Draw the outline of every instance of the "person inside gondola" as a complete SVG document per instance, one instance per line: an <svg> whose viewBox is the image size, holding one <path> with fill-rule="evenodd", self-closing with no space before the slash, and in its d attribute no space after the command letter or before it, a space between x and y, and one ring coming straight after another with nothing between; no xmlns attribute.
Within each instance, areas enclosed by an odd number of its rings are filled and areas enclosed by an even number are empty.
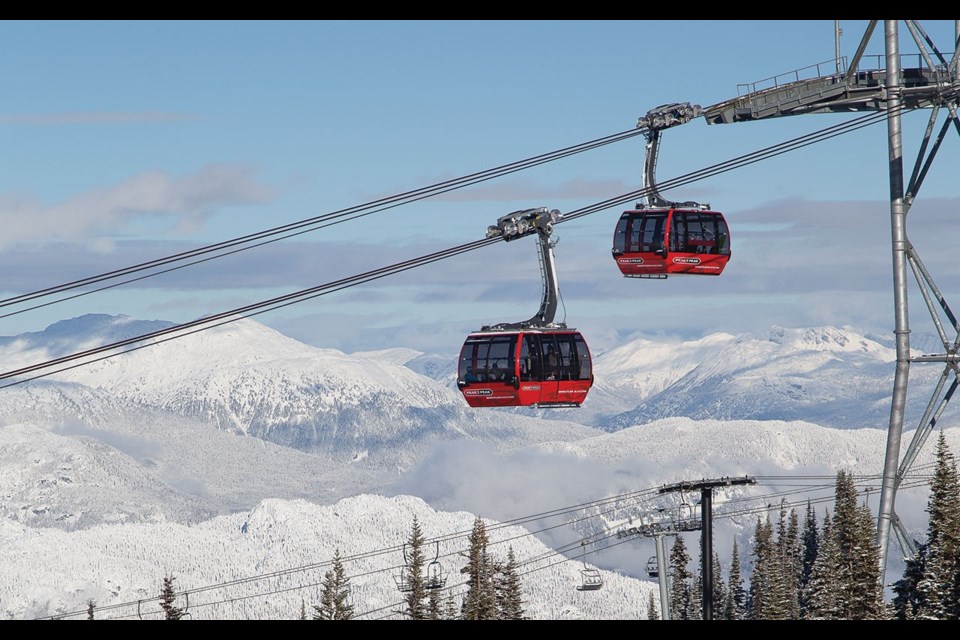
<svg viewBox="0 0 960 640"><path fill-rule="evenodd" d="M551 380L556 379L557 371L559 363L556 352L555 351L553 345L548 345L544 365L544 374L546 378Z"/></svg>
<svg viewBox="0 0 960 640"><path fill-rule="evenodd" d="M533 380L539 380L542 375L542 366L538 351L533 348L525 360L526 368L525 374L520 379L526 381Z"/></svg>

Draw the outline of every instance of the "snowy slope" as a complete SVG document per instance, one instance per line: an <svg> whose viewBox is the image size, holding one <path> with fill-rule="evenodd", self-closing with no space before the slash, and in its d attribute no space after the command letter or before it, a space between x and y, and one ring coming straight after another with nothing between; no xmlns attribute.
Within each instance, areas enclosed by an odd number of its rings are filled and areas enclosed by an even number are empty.
<svg viewBox="0 0 960 640"><path fill-rule="evenodd" d="M164 575L175 575L182 590L238 582L234 587L191 597L192 615L197 618L293 618L299 613L300 600L317 601L323 573L337 547L343 556L364 556L346 567L354 577L353 606L375 617L388 616L402 598L392 579L403 565L402 548L415 514L427 538L442 540L436 554L454 586L475 512L489 520L493 557L504 560L507 546L512 545L520 562L529 563L523 579L527 614L538 619L643 619L649 590L655 588L640 568L653 549L649 541L591 546L589 557L578 556L578 542L593 540L656 506L654 488L670 482L723 475L752 475L759 481L749 492L780 496L784 487L797 491L797 478L822 473L821 493L829 495L836 470L871 474L882 460L883 434L881 430L836 430L805 423L695 421L675 418L573 443L541 445L493 470L498 478L545 468L547 458L565 476L580 474L571 459L580 459L598 482L587 488L593 501L618 493L628 508L583 509L584 498L560 484L514 485L512 500L531 497L523 524L500 528L492 521L518 520L492 516L487 509L466 510L431 507L445 498L434 494L429 502L409 495L357 495L323 506L310 501L266 499L249 509L191 524L158 518L137 522L113 522L70 532L54 528L31 528L10 519L0 520L0 536L7 554L0 584L1 617L25 618L84 610L89 598L102 606L126 602L129 606L101 615L136 615L131 603L155 596ZM714 525L714 549L727 564L731 542L737 536L743 549L756 517L776 517L776 503L769 511L734 519L717 518ZM920 538L926 491L914 489L898 497L898 513ZM595 594L576 591L583 566L604 570L604 590ZM719 492L713 504L719 514L747 491ZM949 447L960 447L960 429L947 430ZM624 498L647 487L646 499ZM489 479L479 474L472 483L485 485ZM691 533L687 548L695 548L697 533ZM496 494L499 487L491 482L486 489ZM157 616L156 606L141 611ZM91 478L73 475L86 484ZM929 453L918 462L929 463ZM634 568L609 571L614 566Z"/></svg>
<svg viewBox="0 0 960 640"><path fill-rule="evenodd" d="M0 515L31 526L64 528L70 530L111 522L174 521L188 523L250 507L262 499L280 496L326 502L372 487L380 487L395 476L356 465L345 464L253 438L239 437L219 430L208 423L104 397L102 393L80 387L34 386L5 389L0 419Z"/></svg>
<svg viewBox="0 0 960 640"><path fill-rule="evenodd" d="M88 601L96 602L95 618L158 619L163 616L156 599L165 576L173 576L178 590L204 590L188 599L190 619L297 619L303 606L312 614L312 605L319 604L323 576L338 549L351 585L351 602L358 619L402 619L403 597L395 582L403 563L402 546L416 517L426 538L445 536L434 555L446 580L446 590L459 600L467 589L460 571L475 516L465 512L437 512L417 498L359 495L325 507L302 501L265 500L248 512L219 517L194 526L171 523L108 525L72 534L54 530L29 529L14 523L0 521L0 535L7 557L0 586L0 619L28 619L74 613L69 619L85 619ZM558 557L521 526L505 526L485 519L489 537L488 551L494 561L505 561L510 547L522 566L523 604L527 618L545 620L574 619L646 619L646 604L655 583L603 571L603 593L578 591L583 563Z"/></svg>
<svg viewBox="0 0 960 640"><path fill-rule="evenodd" d="M420 513L428 536L468 530L474 514L502 522L523 522L532 534L528 558L561 549L560 571L531 593L530 611L550 619L643 617L648 586L642 569L653 548L648 540L610 547L588 560L607 571L613 599L599 604L572 588L579 574L578 543L605 535L653 505L621 504L601 511L575 506L683 480L749 474L758 486L716 497L719 507L753 492L789 492L793 477L815 475L828 493L837 470L877 476L884 462L893 351L849 329L774 330L765 337L716 335L697 341L638 341L607 352L596 360L597 388L621 403L604 406L602 393L590 396L610 433L576 422L590 413L571 410L528 412L470 410L451 386L438 357L400 348L352 355L306 346L248 320L4 390L0 413L0 535L12 559L0 574L0 614L20 619L85 607L86 600L121 602L152 597L165 573L183 576L183 588L327 561L334 546L365 551L402 545L411 512ZM109 316L88 316L50 327L51 332L0 339L0 361L9 368L165 326ZM216 616L281 618L298 616L302 592L295 589L275 602L253 597L244 609L218 608ZM399 600L386 571L370 566L373 576L357 589L357 601L374 610ZM921 488L899 492L897 514L917 540L924 536L926 492ZM714 549L725 559L734 537L745 543L753 523L746 517L716 521ZM556 509L570 510L567 526L548 526L545 515ZM949 445L960 451L960 429L944 414ZM933 448L927 445L917 464L929 463ZM850 428L875 419L875 428ZM912 436L907 422L903 450ZM317 575L298 583L316 585Z"/></svg>

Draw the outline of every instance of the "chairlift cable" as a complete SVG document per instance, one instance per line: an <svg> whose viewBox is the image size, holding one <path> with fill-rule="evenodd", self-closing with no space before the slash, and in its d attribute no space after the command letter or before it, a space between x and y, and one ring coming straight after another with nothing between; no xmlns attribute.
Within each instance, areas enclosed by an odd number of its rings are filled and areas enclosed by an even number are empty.
<svg viewBox="0 0 960 640"><path fill-rule="evenodd" d="M138 264L0 300L0 308L63 292L218 251L223 252L197 260L63 298L0 315L2 318L99 292L222 257L350 220L381 212L398 206L471 185L626 139L645 133L645 128L626 131L466 176L343 209L311 218ZM885 115L873 113L765 149L660 183L660 188L668 189L736 168L872 124ZM605 206L613 206L646 194L644 189L626 198L611 199ZM270 240L262 240L278 234L286 234ZM583 210L577 217L591 213ZM244 246L258 240L264 241Z"/></svg>

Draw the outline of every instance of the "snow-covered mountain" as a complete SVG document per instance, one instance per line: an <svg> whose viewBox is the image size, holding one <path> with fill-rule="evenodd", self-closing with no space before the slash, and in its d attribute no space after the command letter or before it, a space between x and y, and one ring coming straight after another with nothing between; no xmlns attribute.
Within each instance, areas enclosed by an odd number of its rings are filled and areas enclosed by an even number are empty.
<svg viewBox="0 0 960 640"><path fill-rule="evenodd" d="M716 498L717 505L752 492L774 493L794 475L817 475L828 490L838 469L874 476L882 470L894 359L891 348L848 329L773 330L764 338L719 334L698 340L636 340L596 356L596 385L581 410L471 410L459 396L444 357L401 348L353 354L303 345L248 319L0 390L0 536L11 555L0 576L0 618L38 617L83 608L90 597L105 606L154 596L165 573L177 574L183 589L328 561L335 546L360 552L401 546L414 512L429 536L468 530L475 513L493 522L526 523L510 535L526 561L556 549L560 569L530 572L528 611L543 618L635 619L643 616L650 582L643 571L652 543L612 545L588 560L608 572L602 605L572 587L585 561L578 558L581 541L594 540L637 515L636 503L601 509L583 506L609 496L628 495L676 481L719 476L756 475L758 486ZM113 316L83 316L36 333L0 339L0 361L5 371L172 325ZM224 617L297 617L303 590L278 599L252 598L246 610L211 607ZM371 611L400 599L386 572L364 564L376 576L357 585L359 608ZM898 494L897 514L917 539L923 538L925 491ZM724 559L734 537L747 541L755 515L716 522L714 548ZM940 420L955 451L960 447L960 431L947 413ZM544 521L555 509L568 514L565 527ZM317 585L323 573L300 583ZM932 456L928 446L917 464ZM917 382L914 393L930 393Z"/></svg>
<svg viewBox="0 0 960 640"><path fill-rule="evenodd" d="M634 408L610 419L605 428L612 430L667 417L680 416L702 419L804 420L839 428L883 427L888 423L896 352L851 330L828 327L801 330L775 327L766 337L716 335L694 343L684 343L680 350L686 356L675 369L664 366L652 376L660 385L653 385ZM617 380L616 388L623 390L634 386L630 372L609 372L597 365L606 380ZM626 349L625 362L637 353ZM692 347L696 349L695 358L686 350Z"/></svg>
<svg viewBox="0 0 960 640"><path fill-rule="evenodd" d="M458 392L397 363L397 351L368 355L348 355L336 350L315 348L293 340L251 320L243 320L51 375L46 380L81 385L121 402L149 407L179 416L199 419L225 432L251 436L303 451L322 453L342 462L363 460L365 465L403 469L433 442L459 438L477 439L506 447L549 439L578 439L592 434L592 429L568 420L546 424L525 416L500 415L471 411ZM129 337L130 331L155 329L156 322L140 323L123 316L90 315L68 323L76 330L71 344L61 322L50 328L58 352L87 348L99 339L109 345ZM53 357L40 333L0 342L0 362L11 368ZM0 408L0 417L11 417Z"/></svg>

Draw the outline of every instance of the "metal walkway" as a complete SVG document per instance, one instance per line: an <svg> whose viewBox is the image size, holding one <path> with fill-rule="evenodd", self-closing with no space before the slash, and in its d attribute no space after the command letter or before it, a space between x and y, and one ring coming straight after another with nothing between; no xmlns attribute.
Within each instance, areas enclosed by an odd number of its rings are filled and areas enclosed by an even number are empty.
<svg viewBox="0 0 960 640"><path fill-rule="evenodd" d="M882 56L869 56L865 59L875 65L875 69L847 71L846 58L826 61L753 83L738 85L738 97L704 108L702 114L709 124L722 124L801 114L850 112L871 110L880 111L887 109L887 73ZM957 78L947 62L924 57L920 54L901 55L900 85L902 89L901 104L904 108L926 108L955 96L957 91ZM952 53L945 57L952 58Z"/></svg>

